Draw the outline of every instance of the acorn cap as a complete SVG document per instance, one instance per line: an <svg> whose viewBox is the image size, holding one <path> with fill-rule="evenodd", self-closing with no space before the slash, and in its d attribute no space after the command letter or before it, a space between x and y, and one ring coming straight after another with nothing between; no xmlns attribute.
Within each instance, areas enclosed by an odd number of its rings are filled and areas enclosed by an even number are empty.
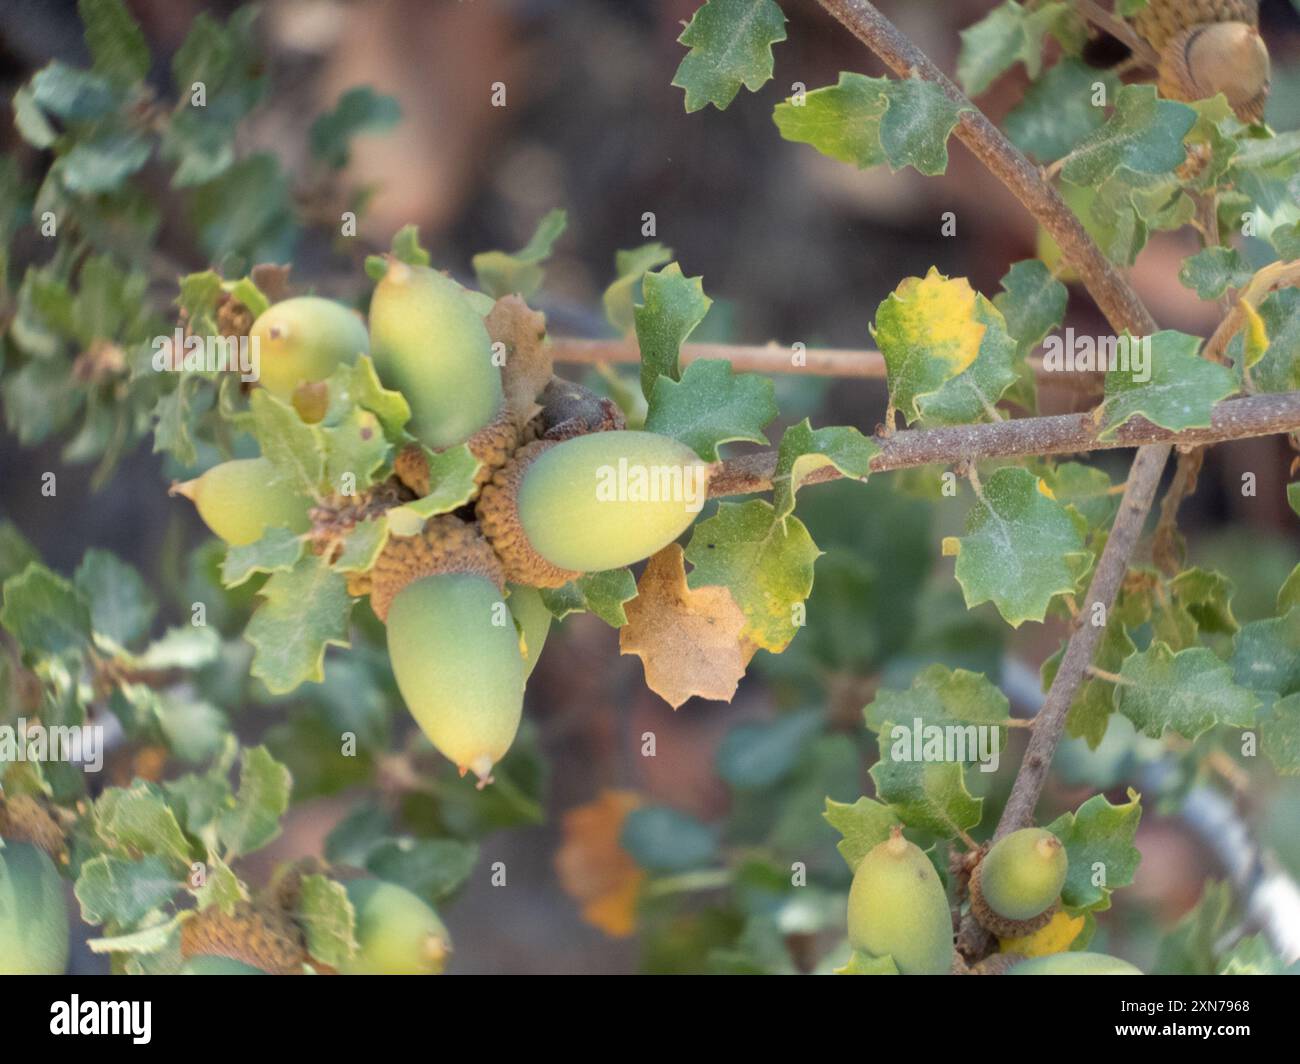
<svg viewBox="0 0 1300 1064"><path fill-rule="evenodd" d="M481 529L500 559L508 581L538 588L555 588L579 577L581 573L561 568L548 561L534 549L523 529L518 510L518 498L520 487L530 465L557 443L546 440L540 440L524 447L484 485L477 504L476 512Z"/></svg>
<svg viewBox="0 0 1300 1064"><path fill-rule="evenodd" d="M1162 51L1169 41L1182 32L1193 27L1222 22L1239 22L1254 26L1258 25L1258 0L1150 0L1146 7L1131 19L1135 29L1158 51Z"/></svg>
<svg viewBox="0 0 1300 1064"><path fill-rule="evenodd" d="M301 930L284 913L240 901L228 915L217 904L196 912L183 923L181 931L181 954L186 959L201 955L225 957L274 974L300 974L307 957Z"/></svg>
<svg viewBox="0 0 1300 1064"><path fill-rule="evenodd" d="M984 866L982 861L972 872L969 885L971 902L971 911L982 926L1000 939L1015 938L1030 934L1044 927L1060 908L1059 898L1039 914L1029 919L1019 920L1010 919L999 914L988 905L981 886L982 873Z"/></svg>
<svg viewBox="0 0 1300 1064"><path fill-rule="evenodd" d="M44 851L54 862L59 863L66 852L66 842L63 830L39 800L29 795L16 795L8 798L0 798L0 838L16 842L27 842Z"/></svg>
<svg viewBox="0 0 1300 1064"><path fill-rule="evenodd" d="M369 574L371 607L381 621L385 621L393 599L411 582L425 576L461 572L482 575L504 592L505 580L502 564L488 543L474 526L448 514L430 519L421 533L410 537L391 536Z"/></svg>
<svg viewBox="0 0 1300 1064"><path fill-rule="evenodd" d="M504 404L493 420L465 441L471 452L480 464L475 476L475 484L481 488L495 472L506 464L521 442L522 430L516 415ZM430 490L428 457L425 448L416 442L401 449L394 462L394 471L400 480L419 497L427 496Z"/></svg>
<svg viewBox="0 0 1300 1064"><path fill-rule="evenodd" d="M1192 27L1173 37L1160 53L1160 89L1167 98L1189 101L1209 99L1223 92L1239 119L1246 124L1262 122L1271 86L1271 64L1268 49L1255 27L1242 22L1222 22Z"/></svg>
<svg viewBox="0 0 1300 1064"><path fill-rule="evenodd" d="M389 510L412 500L413 494L397 477L391 477L372 485L356 495L331 494L309 509L308 514L311 524L307 540L312 551L332 564L342 551L347 537L356 527L366 521L382 517ZM354 572L349 577L360 575Z"/></svg>

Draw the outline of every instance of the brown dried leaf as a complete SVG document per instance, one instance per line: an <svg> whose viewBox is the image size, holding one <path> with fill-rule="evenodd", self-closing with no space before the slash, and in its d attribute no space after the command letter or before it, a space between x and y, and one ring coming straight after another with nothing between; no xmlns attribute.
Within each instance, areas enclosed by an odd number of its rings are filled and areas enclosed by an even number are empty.
<svg viewBox="0 0 1300 1064"><path fill-rule="evenodd" d="M638 584L638 596L625 606L629 624L620 629L620 653L638 655L643 661L647 686L676 708L693 696L724 701L731 699L756 647L741 635L746 625L745 615L725 587L712 586L690 589L686 582L683 550L673 543L651 558Z"/></svg>
<svg viewBox="0 0 1300 1064"><path fill-rule="evenodd" d="M505 345L506 361L502 371L503 386L508 407L517 414L531 416L536 398L550 381L553 370L553 362L546 336L545 315L529 308L523 299L515 295L508 295L498 300L485 319L486 328L493 343L501 342Z"/></svg>
<svg viewBox="0 0 1300 1064"><path fill-rule="evenodd" d="M618 842L627 815L642 804L642 798L634 792L605 790L594 801L570 810L563 818L564 841L556 856L556 867L563 889L582 905L583 919L614 937L627 937L635 928L636 902L645 874Z"/></svg>

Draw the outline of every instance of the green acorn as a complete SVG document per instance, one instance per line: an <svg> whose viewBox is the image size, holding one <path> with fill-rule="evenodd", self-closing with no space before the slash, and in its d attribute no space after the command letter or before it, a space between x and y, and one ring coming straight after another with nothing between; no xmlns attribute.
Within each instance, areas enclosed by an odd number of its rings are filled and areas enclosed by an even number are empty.
<svg viewBox="0 0 1300 1064"><path fill-rule="evenodd" d="M561 442L539 441L522 448L483 490L476 509L482 529L501 558L509 580L537 587L558 587L582 573L616 569L647 558L674 540L691 525L706 499L710 467L688 447L668 437L637 431L610 431L580 436Z"/></svg>
<svg viewBox="0 0 1300 1064"><path fill-rule="evenodd" d="M389 657L402 698L433 745L464 772L472 770L484 784L490 780L492 766L506 754L517 732L522 712L525 666L518 632L506 603L500 563L475 527L450 516L434 518L418 536L392 538L371 572L371 607L386 624Z"/></svg>
<svg viewBox="0 0 1300 1064"><path fill-rule="evenodd" d="M946 894L939 876L923 852L902 836L901 829L895 828L891 838L871 849L856 866L848 902L848 934L853 948L876 957L890 955L902 974L947 974L952 970L954 957L952 920Z"/></svg>
<svg viewBox="0 0 1300 1064"><path fill-rule="evenodd" d="M436 912L419 896L399 885L377 879L365 878L346 883L348 896L356 912L358 953L340 966L340 974L361 975L434 975L442 973L451 950L449 933Z"/></svg>
<svg viewBox="0 0 1300 1064"><path fill-rule="evenodd" d="M173 485L169 494L184 496L194 503L200 515L211 531L231 546L242 546L258 541L269 527L286 527L298 534L311 526L308 514L309 500L284 486L271 462L263 457L228 461L212 467L196 479Z"/></svg>
<svg viewBox="0 0 1300 1064"><path fill-rule="evenodd" d="M1066 952L1023 960L1011 967L1005 974L1010 975L1143 975L1141 971L1130 963L1109 955L1086 952Z"/></svg>
<svg viewBox="0 0 1300 1064"><path fill-rule="evenodd" d="M1013 832L994 844L972 873L970 885L973 912L981 924L1000 938L1012 938L1030 934L1047 924L1059 907L1059 898L1068 870L1068 859L1061 841L1048 830L1037 828L1027 828Z"/></svg>
<svg viewBox="0 0 1300 1064"><path fill-rule="evenodd" d="M0 975L56 975L65 973L69 956L69 922L64 900L63 882L53 863L44 851L29 843L9 841L0 851Z"/></svg>
<svg viewBox="0 0 1300 1064"><path fill-rule="evenodd" d="M494 364L492 346L484 321L463 288L453 280L429 268L393 261L375 290L370 307L370 339L376 369L385 385L403 392L413 412L408 430L427 446L438 449L461 443L494 421L504 404L500 368Z"/></svg>
<svg viewBox="0 0 1300 1064"><path fill-rule="evenodd" d="M288 299L271 306L258 317L248 335L258 343L260 384L278 397L288 400L300 384L326 380L341 364L353 362L358 355L369 352L369 338L365 324L358 314L342 304L323 298L308 296Z"/></svg>

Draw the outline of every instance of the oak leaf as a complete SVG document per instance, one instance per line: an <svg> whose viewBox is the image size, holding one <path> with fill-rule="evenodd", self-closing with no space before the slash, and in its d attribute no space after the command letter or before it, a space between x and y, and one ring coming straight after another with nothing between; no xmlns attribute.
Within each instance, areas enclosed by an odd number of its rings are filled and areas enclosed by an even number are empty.
<svg viewBox="0 0 1300 1064"><path fill-rule="evenodd" d="M518 295L508 295L499 299L483 320L493 344L504 344L506 359L501 373L506 401L510 408L518 414L531 416L535 409L535 400L551 379L553 370L551 351L546 339L545 315L531 309Z"/></svg>
<svg viewBox="0 0 1300 1064"><path fill-rule="evenodd" d="M676 709L692 696L729 702L756 648L742 636L747 618L726 587L706 586L693 589L687 586L682 547L673 543L651 558L638 584L638 596L625 606L628 622L620 631L620 653L641 656L647 685Z"/></svg>

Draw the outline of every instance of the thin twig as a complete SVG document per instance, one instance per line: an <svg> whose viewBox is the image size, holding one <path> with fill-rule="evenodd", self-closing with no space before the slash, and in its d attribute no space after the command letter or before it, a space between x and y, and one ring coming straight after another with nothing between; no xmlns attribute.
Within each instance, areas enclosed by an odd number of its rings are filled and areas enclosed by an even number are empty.
<svg viewBox="0 0 1300 1064"><path fill-rule="evenodd" d="M1130 681L1126 680L1121 676L1113 672L1102 669L1094 665L1090 665L1087 670L1088 674L1093 677L1118 686L1128 685Z"/></svg>
<svg viewBox="0 0 1300 1064"><path fill-rule="evenodd" d="M1205 454L1203 446L1179 453L1173 478L1161 502L1160 516L1153 536L1152 549L1153 561L1168 578L1174 576L1181 567L1182 560L1177 529L1177 516L1182 503L1195 492Z"/></svg>
<svg viewBox="0 0 1300 1064"><path fill-rule="evenodd" d="M861 349L819 348L800 349L771 343L764 345L743 345L696 343L681 346L680 360L683 367L701 359L726 360L738 371L856 379L884 380L888 375L884 358L878 351ZM642 355L635 339L599 340L552 337L550 354L557 363L588 365L616 365L639 364ZM1105 373L1088 371L1068 372L1045 369L1041 357L1032 357L1026 360L1040 382L1087 390L1099 388Z"/></svg>
<svg viewBox="0 0 1300 1064"><path fill-rule="evenodd" d="M1089 413L1017 419L1002 422L918 430L902 430L874 440L882 448L869 465L872 473L923 466L1015 457L1059 455L1149 445L1188 447L1300 431L1300 391L1224 400L1213 408L1210 427L1173 432L1136 417L1119 428L1112 437L1098 439L1099 430ZM708 488L711 497L735 496L771 490L777 457L775 450L764 450L725 461L716 466ZM831 465L815 470L803 483L812 484L838 479L843 475Z"/></svg>
<svg viewBox="0 0 1300 1064"><path fill-rule="evenodd" d="M1205 456L1204 447L1181 451L1178 455L1174 477L1161 502L1160 515L1153 537L1152 554L1155 563L1166 576L1172 577L1181 566L1182 560L1177 527L1178 512L1183 502L1195 492ZM1219 247L1222 243L1218 215L1218 197L1215 191L1193 194L1198 228L1202 234L1204 248ZM1236 298L1226 292L1220 303L1221 317L1226 317L1231 311Z"/></svg>
<svg viewBox="0 0 1300 1064"><path fill-rule="evenodd" d="M1101 618L1108 615L1128 568L1128 561L1139 538L1171 449L1168 444L1146 445L1138 451L1129 474L1127 488L1083 604L1080 620L1067 644L1059 669L1041 710L1039 727L1035 729L995 835L997 839L1031 823L1055 750L1063 732L1068 711L1105 628L1087 621L1096 615L1096 605L1102 604ZM1069 682L1059 683L1061 674L1069 675Z"/></svg>

